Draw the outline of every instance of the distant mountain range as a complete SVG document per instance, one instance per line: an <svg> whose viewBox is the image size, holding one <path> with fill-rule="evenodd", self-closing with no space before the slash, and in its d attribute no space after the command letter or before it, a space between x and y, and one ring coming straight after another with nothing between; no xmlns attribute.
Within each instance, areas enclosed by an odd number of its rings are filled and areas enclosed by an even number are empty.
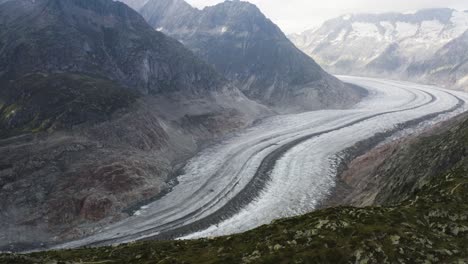
<svg viewBox="0 0 468 264"><path fill-rule="evenodd" d="M135 7L141 6L138 10L154 28L179 40L230 80L234 82L247 96L281 111L297 111L310 110L331 107L345 107L357 101L359 97L358 92L348 87L324 71L310 58L295 47L278 27L262 14L256 6L247 2L237 1L229 1L205 8L201 10L194 8L182 0L149 0L141 7L142 2L127 0L128 4Z"/></svg>
<svg viewBox="0 0 468 264"><path fill-rule="evenodd" d="M408 76L420 76L423 80L427 80L430 82L442 84L449 88L453 87L463 89L468 91L468 31L465 31L465 33L449 42L440 49L430 58L421 62L413 63L408 69Z"/></svg>
<svg viewBox="0 0 468 264"><path fill-rule="evenodd" d="M288 36L299 48L308 54L333 73L342 74L365 75L401 78L440 84L452 88L464 88L468 83L466 52L459 52L464 49L468 50L466 43L466 32L468 28L468 12L462 12L450 9L425 9L412 14L389 13L381 14L367 14L345 15L325 22L321 27L307 31L301 34Z"/></svg>

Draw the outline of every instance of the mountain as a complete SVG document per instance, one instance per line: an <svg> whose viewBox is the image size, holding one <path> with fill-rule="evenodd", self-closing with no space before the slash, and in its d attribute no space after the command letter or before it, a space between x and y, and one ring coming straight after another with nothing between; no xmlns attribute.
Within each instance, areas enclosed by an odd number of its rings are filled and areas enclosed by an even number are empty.
<svg viewBox="0 0 468 264"><path fill-rule="evenodd" d="M148 0L126 0L126 4L134 9L136 9L136 10L140 8L148 2Z"/></svg>
<svg viewBox="0 0 468 264"><path fill-rule="evenodd" d="M3 82L2 96L3 134L10 130L14 133L27 127L32 130L39 129L47 129L51 126L72 125L83 121L70 119L67 115L88 115L80 111L87 111L86 106L79 106L76 110L62 109L67 98L58 101L56 105L44 105L46 98L40 98L50 86L55 87L57 93L60 88L50 82L69 82L72 89L67 96L70 101L75 100L73 92L79 92L80 83L99 82L103 78L114 85L118 84L129 89L120 89L123 93L154 94L180 91L189 94L220 90L227 85L226 81L207 65L198 59L178 42L152 30L140 16L122 4L117 4L110 1L34 1L13 1L6 3L0 12L1 53L0 58L0 78ZM82 76L70 78L63 73L79 72ZM88 101L94 94L86 94L83 90L83 101ZM41 116L41 111L50 111L52 115ZM88 13L90 9L95 10L98 16ZM44 76L51 73L58 74L50 78ZM43 75L43 77L32 77L27 74ZM113 93L118 89L108 89L108 93ZM36 87L31 86L30 82L35 82ZM41 81L30 80L36 78Z"/></svg>
<svg viewBox="0 0 468 264"><path fill-rule="evenodd" d="M77 262L142 263L151 262L174 263L423 263L427 262L448 263L463 263L468 257L468 205L466 201L468 197L468 158L467 153L468 119L467 114L432 131L428 131L423 137L406 139L398 144L392 143L381 146L369 153L354 160L349 168L343 175L357 203L370 203L371 206L358 207L342 206L319 210L302 216L279 220L244 233L208 239L164 241L145 241L128 244L97 248L93 247L69 250L49 251L23 255L7 254L0 255L0 263L73 263ZM355 173L355 179L346 178Z"/></svg>
<svg viewBox="0 0 468 264"><path fill-rule="evenodd" d="M443 83L449 88L460 88L468 91L468 54L466 51L468 47L468 29L464 34L457 38L456 38L445 45L440 49L430 58L424 61L412 64L408 69L409 75L416 76L420 76L424 80L428 80L434 83Z"/></svg>
<svg viewBox="0 0 468 264"><path fill-rule="evenodd" d="M334 73L394 77L399 78L418 79L422 76L414 76L415 71L409 71L408 66L415 64L419 64L431 59L450 42L460 37L468 28L468 13L449 9L425 9L412 14L391 13L379 14L366 14L346 15L327 21L319 28L307 31L301 34L291 35L290 39L302 50L315 59L327 69Z"/></svg>
<svg viewBox="0 0 468 264"><path fill-rule="evenodd" d="M16 79L30 72L51 72L78 71L83 73L104 76L145 94L181 91L194 94L204 90L212 90L221 89L227 82L213 70L176 41L158 32L154 32L140 16L122 4L109 2L76 1L68 6L68 1L6 2L6 7L1 10L2 40L10 40L3 43L0 68L3 78ZM88 15L89 9L95 9L99 16ZM69 37L75 41L58 41L60 37ZM43 16L44 11L49 16Z"/></svg>
<svg viewBox="0 0 468 264"><path fill-rule="evenodd" d="M169 189L180 165L204 144L250 124L255 120L271 113L267 108L248 99L236 88L210 66L199 59L179 42L155 30L136 12L124 4L110 0L15 0L0 4L0 224L0 249L26 248L82 236L97 231L101 226L128 216L134 206L157 197Z"/></svg>
<svg viewBox="0 0 468 264"><path fill-rule="evenodd" d="M329 107L346 107L356 102L360 96L358 92L342 83L322 70L314 61L296 48L276 25L263 15L256 6L247 2L237 1L229 1L205 8L201 10L194 8L182 0L150 0L138 10L154 28L179 40L214 67L230 80L234 81L248 97L271 106L274 106L281 111L297 111L310 110Z"/></svg>

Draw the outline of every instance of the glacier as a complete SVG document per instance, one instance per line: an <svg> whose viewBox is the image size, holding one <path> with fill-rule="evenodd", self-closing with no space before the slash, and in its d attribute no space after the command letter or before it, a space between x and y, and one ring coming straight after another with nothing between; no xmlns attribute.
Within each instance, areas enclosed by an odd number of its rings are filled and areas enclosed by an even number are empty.
<svg viewBox="0 0 468 264"><path fill-rule="evenodd" d="M360 77L339 76L340 80L363 87L369 91L368 97L351 109L339 110L324 110L270 117L239 133L221 142L202 151L188 162L172 191L160 199L143 207L133 216L106 227L89 237L54 246L54 248L70 248L88 245L105 245L147 239L181 238L186 239L227 235L245 231L270 222L276 219L304 214L314 210L320 201L328 195L334 186L339 155L342 151L360 141L371 137L377 133L393 129L400 124L429 115L433 116L432 120L425 120L427 126L440 122L467 110L465 106L468 94L441 89L435 87L404 82ZM260 169L266 166L263 174L259 175ZM259 176L263 181L256 180Z"/></svg>

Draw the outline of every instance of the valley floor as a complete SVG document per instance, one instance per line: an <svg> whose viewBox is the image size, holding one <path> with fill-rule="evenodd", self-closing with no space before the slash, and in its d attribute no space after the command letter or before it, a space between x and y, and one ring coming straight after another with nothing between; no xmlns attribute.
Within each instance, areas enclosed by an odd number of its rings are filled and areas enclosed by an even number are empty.
<svg viewBox="0 0 468 264"><path fill-rule="evenodd" d="M401 82L367 78L341 77L341 80L369 89L369 97L351 110L325 110L293 115L278 116L267 119L250 129L204 151L188 163L173 190L162 198L141 208L131 217L107 227L90 237L60 245L54 248L70 248L88 245L106 245L146 239L198 238L233 234L246 231L280 218L296 216L313 211L333 190L337 173L343 159L349 159L349 152L359 142L371 139L368 148L399 131L411 132L416 127L428 126L454 116L465 111L465 102L468 98L464 93L438 89L433 87ZM365 145L360 151L355 151L354 156L367 149Z"/></svg>
<svg viewBox="0 0 468 264"><path fill-rule="evenodd" d="M418 138L411 138L401 141L396 148L392 142L379 146L380 149L392 149L384 161L380 161L380 168L369 168L369 174L380 176L365 179L361 184L371 188L380 182L373 195L374 203L383 205L359 208L351 207L338 207L321 210L301 216L276 221L244 233L210 239L140 242L118 246L42 252L25 255L0 255L0 263L40 263L60 261L72 263L78 262L85 263L466 263L468 256L467 244L468 240L467 170L468 126L467 115L463 115ZM257 212L250 208L256 208L259 217L263 207L251 207L262 202L270 211L269 215L281 215L285 208L281 206L269 207L264 197L275 187L275 171L284 159L293 153L302 154L315 153L316 148L306 142L319 141L314 137L290 148L276 164L268 184L252 203L239 211L245 221L235 221L237 214L218 225L218 229L211 228L191 236L195 237L210 234L226 234L263 223L250 221L248 215L254 216ZM399 115L381 121L397 120L402 123L459 106L454 96L428 87L419 86L410 91L417 94L410 102L394 100L392 104ZM305 185L312 192L316 183L299 180L295 186L292 180L283 180L280 185L287 191L291 189L287 196L276 192L278 198L282 198L279 204L294 194L305 195L299 185ZM360 85L364 86L378 82L382 84L382 92L389 92L388 87L399 85L401 90L406 84L366 79L360 79ZM290 206L297 204L297 210L290 213L299 215L301 208L315 208L317 204L315 197L308 197L301 203L291 201ZM348 145L337 141L346 134L341 134L332 145L329 141L322 149L333 151L333 145L339 145L343 149L362 144L363 140ZM354 126L361 127L361 122L369 122L374 117L337 130L345 130ZM243 223L236 229L226 229L227 224ZM323 196L331 190L332 182L323 189ZM302 156L290 159L303 163ZM439 101L445 102L439 108L433 103ZM300 147L304 152L291 151ZM337 132L333 130L317 137ZM330 175L337 171L330 168ZM363 156L353 160L363 160ZM437 120L445 119L439 115ZM342 127L347 123L339 122ZM279 200L267 200L272 203ZM366 133L361 137L366 140ZM283 175L297 175L287 173Z"/></svg>

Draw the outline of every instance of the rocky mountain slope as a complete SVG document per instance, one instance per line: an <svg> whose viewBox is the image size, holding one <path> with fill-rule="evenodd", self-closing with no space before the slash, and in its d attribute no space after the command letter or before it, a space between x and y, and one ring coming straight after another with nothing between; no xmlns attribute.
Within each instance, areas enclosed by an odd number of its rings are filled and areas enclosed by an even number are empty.
<svg viewBox="0 0 468 264"><path fill-rule="evenodd" d="M391 77L434 82L450 87L460 87L466 75L466 71L458 71L460 65L451 61L450 54L456 53L457 49L466 48L458 38L463 39L462 35L468 30L468 12L463 12L450 9L429 9L419 11L413 14L388 13L384 14L368 14L346 15L327 21L319 28L307 31L301 34L288 36L296 45L328 70L334 73Z"/></svg>
<svg viewBox="0 0 468 264"><path fill-rule="evenodd" d="M373 198L368 207L359 208L346 206L325 209L302 216L288 219L280 220L245 233L226 237L188 241L142 242L111 247L43 252L24 255L0 255L0 263L17 263L72 262L147 263L252 263L425 263L464 263L468 258L468 251L466 247L468 240L468 206L466 202L468 191L468 157L466 151L468 144L468 117L464 115L419 138L410 138L397 145L393 143L379 148L389 149L386 159L382 159L376 166L362 170L360 176L372 175L358 182L366 188L356 188L362 194L366 194ZM362 164L363 160L370 159L376 161L376 156L367 155L352 161ZM350 185L356 187L351 181L347 181ZM361 197L361 201L369 199Z"/></svg>
<svg viewBox="0 0 468 264"><path fill-rule="evenodd" d="M248 99L217 72L177 41L153 30L139 14L125 5L111 0L19 0L4 2L0 7L0 109L0 235L0 249L17 249L77 237L93 232L99 227L127 216L130 208L140 202L153 199L170 188L170 181L178 169L177 165L195 153L202 144L248 125L258 118L271 113L268 109Z"/></svg>
<svg viewBox="0 0 468 264"><path fill-rule="evenodd" d="M126 0L125 3L129 6L136 10L137 10L147 3L149 1L147 0Z"/></svg>
<svg viewBox="0 0 468 264"><path fill-rule="evenodd" d="M248 97L277 108L281 111L297 111L336 107L340 108L348 106L357 101L360 96L359 92L345 85L325 72L310 58L296 48L276 25L266 18L256 6L247 2L237 1L229 1L205 8L201 10L194 8L182 0L151 0L138 10L154 28L177 39L211 64L221 73L229 79L235 82Z"/></svg>
<svg viewBox="0 0 468 264"><path fill-rule="evenodd" d="M408 72L409 76L421 76L422 80L427 80L434 83L443 83L448 84L447 87L454 87L463 89L468 91L468 53L466 52L468 48L468 29L465 33L451 41L439 50L430 58L422 62L414 63L408 68Z"/></svg>

